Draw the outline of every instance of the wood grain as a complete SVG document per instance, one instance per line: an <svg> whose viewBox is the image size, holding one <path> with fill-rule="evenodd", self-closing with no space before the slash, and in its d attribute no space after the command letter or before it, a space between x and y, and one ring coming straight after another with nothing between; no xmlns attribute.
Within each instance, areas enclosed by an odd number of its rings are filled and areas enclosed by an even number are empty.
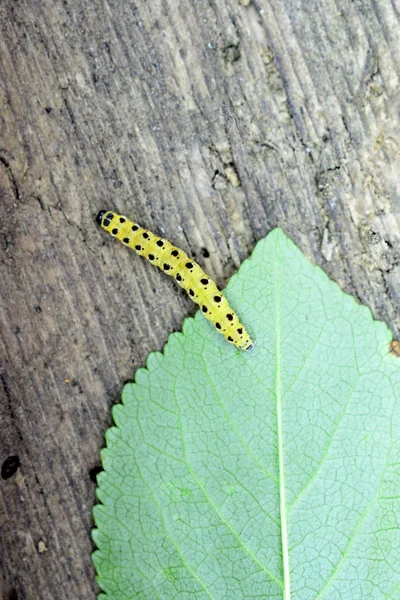
<svg viewBox="0 0 400 600"><path fill-rule="evenodd" d="M222 287L261 237L279 225L310 258L400 335L399 166L400 92L399 2L384 0L306 0L63 0L3 0L0 4L0 239L1 337L0 356L1 464L10 456L18 456L22 464L15 474L1 481L1 567L5 597L32 600L94 600L97 590L90 558L94 475L105 430L111 423L110 406L118 400L123 383L145 360L148 351L162 348L170 332L180 329L183 318L195 309L170 280L98 230L93 219L101 208L115 208L186 249Z"/></svg>

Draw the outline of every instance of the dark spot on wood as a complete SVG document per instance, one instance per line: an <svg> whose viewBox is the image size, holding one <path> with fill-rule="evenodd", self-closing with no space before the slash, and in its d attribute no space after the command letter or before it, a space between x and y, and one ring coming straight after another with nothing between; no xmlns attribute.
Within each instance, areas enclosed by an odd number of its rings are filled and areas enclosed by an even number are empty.
<svg viewBox="0 0 400 600"><path fill-rule="evenodd" d="M96 466L89 470L89 477L92 482L96 484L97 482L97 475L104 470L103 469L101 466Z"/></svg>
<svg viewBox="0 0 400 600"><path fill-rule="evenodd" d="M4 480L8 479L14 475L21 465L19 457L16 455L12 455L7 458L4 461L1 468L1 476Z"/></svg>
<svg viewBox="0 0 400 600"><path fill-rule="evenodd" d="M11 588L9 592L8 591L8 595L7 599L5 596L4 600L18 600L18 594L15 588Z"/></svg>
<svg viewBox="0 0 400 600"><path fill-rule="evenodd" d="M228 63L233 63L240 59L241 54L239 44L231 43L230 43L222 50L223 56L227 64Z"/></svg>

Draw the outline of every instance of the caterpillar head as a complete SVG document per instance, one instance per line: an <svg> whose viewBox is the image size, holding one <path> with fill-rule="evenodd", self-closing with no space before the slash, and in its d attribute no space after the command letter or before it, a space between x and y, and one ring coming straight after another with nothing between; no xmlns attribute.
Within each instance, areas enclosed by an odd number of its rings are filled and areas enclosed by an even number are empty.
<svg viewBox="0 0 400 600"><path fill-rule="evenodd" d="M96 222L101 226L104 228L106 228L109 226L116 215L113 212L105 210L101 210L98 214L96 218Z"/></svg>
<svg viewBox="0 0 400 600"><path fill-rule="evenodd" d="M96 217L96 221L100 226L102 223L102 221L103 217L107 211L105 210L101 210Z"/></svg>

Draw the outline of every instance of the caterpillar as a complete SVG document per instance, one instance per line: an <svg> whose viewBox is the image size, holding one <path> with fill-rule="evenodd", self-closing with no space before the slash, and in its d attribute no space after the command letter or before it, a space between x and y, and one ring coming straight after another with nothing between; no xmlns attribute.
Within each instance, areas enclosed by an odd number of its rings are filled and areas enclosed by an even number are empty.
<svg viewBox="0 0 400 600"><path fill-rule="evenodd" d="M141 227L123 216L109 210L101 210L96 217L96 221L102 228L138 254L144 257L161 270L174 278L180 287L184 289L192 300L200 306L202 313L228 341L241 350L250 350L254 347L254 343L236 314L231 308L226 298L218 289L216 285L197 263L193 260L182 250L174 246L166 240Z"/></svg>

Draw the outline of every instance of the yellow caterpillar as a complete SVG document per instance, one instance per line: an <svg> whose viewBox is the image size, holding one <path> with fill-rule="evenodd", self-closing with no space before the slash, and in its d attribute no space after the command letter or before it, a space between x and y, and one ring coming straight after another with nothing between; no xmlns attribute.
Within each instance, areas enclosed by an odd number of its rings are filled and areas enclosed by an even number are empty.
<svg viewBox="0 0 400 600"><path fill-rule="evenodd" d="M255 346L249 335L236 314L231 308L227 300L218 289L215 283L204 272L198 264L194 261L182 250L177 248L166 240L157 236L124 217L111 211L101 210L97 216L96 221L110 234L158 267L177 281L178 285L184 289L192 300L200 306L203 314L229 342L242 350L250 350Z"/></svg>

